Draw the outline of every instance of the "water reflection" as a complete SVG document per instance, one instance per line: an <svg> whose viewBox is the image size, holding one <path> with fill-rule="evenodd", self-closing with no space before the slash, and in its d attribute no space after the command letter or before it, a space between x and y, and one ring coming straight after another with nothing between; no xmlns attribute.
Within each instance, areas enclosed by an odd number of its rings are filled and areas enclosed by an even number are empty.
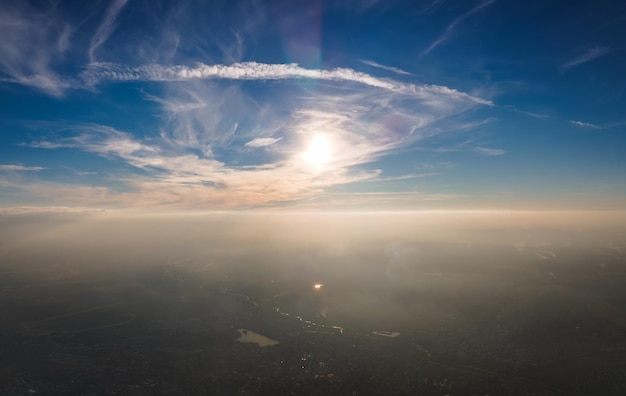
<svg viewBox="0 0 626 396"><path fill-rule="evenodd" d="M261 347L265 347L279 344L279 342L266 337L262 335L246 329L238 329L240 336L237 340L244 343L255 343Z"/></svg>

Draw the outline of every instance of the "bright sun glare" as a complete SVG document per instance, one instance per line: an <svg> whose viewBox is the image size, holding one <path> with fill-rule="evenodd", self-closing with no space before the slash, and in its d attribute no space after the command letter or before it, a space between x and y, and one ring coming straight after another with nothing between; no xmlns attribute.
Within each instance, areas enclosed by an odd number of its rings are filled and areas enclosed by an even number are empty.
<svg viewBox="0 0 626 396"><path fill-rule="evenodd" d="M319 166L329 162L331 158L331 145L328 138L322 135L317 135L310 141L306 150L303 154L303 158L306 163Z"/></svg>

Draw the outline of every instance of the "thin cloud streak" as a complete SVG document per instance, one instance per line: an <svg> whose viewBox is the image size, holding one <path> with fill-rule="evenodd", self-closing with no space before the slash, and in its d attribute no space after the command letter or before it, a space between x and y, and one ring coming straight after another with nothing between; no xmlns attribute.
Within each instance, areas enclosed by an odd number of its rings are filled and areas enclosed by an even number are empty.
<svg viewBox="0 0 626 396"><path fill-rule="evenodd" d="M254 148L265 147L272 145L277 142L281 140L283 138L256 138L244 144L246 147L250 147Z"/></svg>
<svg viewBox="0 0 626 396"><path fill-rule="evenodd" d="M482 147L474 147L473 151L479 154L486 156L496 156L503 155L507 152L506 151L501 149L497 149Z"/></svg>
<svg viewBox="0 0 626 396"><path fill-rule="evenodd" d="M431 4L427 5L421 12L422 13L431 13L437 10L445 1L446 0L434 0Z"/></svg>
<svg viewBox="0 0 626 396"><path fill-rule="evenodd" d="M579 57L562 65L561 68L562 70L566 70L579 65L596 59L606 55L612 51L607 47L596 47L589 49L586 53Z"/></svg>
<svg viewBox="0 0 626 396"><path fill-rule="evenodd" d="M3 164L5 165L0 165L0 171L39 171L47 169L44 167L37 167L39 166L34 167L18 165L10 164Z"/></svg>
<svg viewBox="0 0 626 396"><path fill-rule="evenodd" d="M439 173L429 172L431 173L408 174L397 176L393 176L364 180L364 182L380 182L395 181L415 179L436 176L440 175Z"/></svg>
<svg viewBox="0 0 626 396"><path fill-rule="evenodd" d="M597 129L601 129L603 128L599 126L594 124L580 121L571 120L570 123L577 126L585 128Z"/></svg>
<svg viewBox="0 0 626 396"><path fill-rule="evenodd" d="M373 61L367 60L361 60L361 63L363 63L370 66L384 70L390 71L397 74L404 75L410 75L412 74L401 69L395 67L383 65Z"/></svg>
<svg viewBox="0 0 626 396"><path fill-rule="evenodd" d="M101 24L91 40L88 52L90 62L94 62L94 52L105 43L116 28L115 21L119 13L128 1L126 0L114 0L106 11L106 14Z"/></svg>
<svg viewBox="0 0 626 396"><path fill-rule="evenodd" d="M194 67L178 66L147 65L134 68L111 63L96 63L89 65L81 75L82 79L89 85L96 85L102 81L183 81L201 79L263 80L281 80L295 78L300 78L352 82L420 98L429 98L434 95L443 96L454 99L467 100L486 105L494 105L491 101L472 96L466 93L448 87L436 85L420 85L399 82L389 79L382 79L347 68L337 68L329 70L319 69L307 69L295 64L268 64L253 62L243 62L230 65L208 65L199 63Z"/></svg>
<svg viewBox="0 0 626 396"><path fill-rule="evenodd" d="M434 49L449 39L458 25L463 21L477 12L495 2L495 0L485 0L477 6L472 9L454 20L447 26L443 34L438 38L427 48L420 54L420 58L428 54Z"/></svg>

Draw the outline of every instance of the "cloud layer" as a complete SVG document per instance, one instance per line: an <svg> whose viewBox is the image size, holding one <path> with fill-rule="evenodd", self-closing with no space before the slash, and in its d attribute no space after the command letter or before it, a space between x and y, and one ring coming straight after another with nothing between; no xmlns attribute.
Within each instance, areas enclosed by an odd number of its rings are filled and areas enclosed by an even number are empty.
<svg viewBox="0 0 626 396"><path fill-rule="evenodd" d="M478 107L490 106L492 102L443 86L414 84L379 78L349 69L316 70L303 68L294 64L266 64L247 62L228 65L165 66L152 65L133 68L109 63L91 64L80 77L92 85L145 81L159 82L163 88L160 95L146 94L145 99L160 105L162 112L162 124L158 138L141 139L129 132L98 124L76 124L63 127L64 132L54 138L32 142L31 147L46 149L71 148L122 161L138 171L124 176L125 192L110 189L83 189L47 184L48 189L56 189L61 196L71 191L78 204L82 193L85 201L98 200L105 205L173 205L212 208L252 207L305 200L320 194L327 188L368 180L410 180L419 176L395 177L381 176L381 170L365 166L385 156L446 132L445 120ZM331 157L322 164L312 164L303 157L309 143L322 134L330 143ZM314 92L306 89L295 95L291 93L300 78L334 82L317 86ZM252 94L245 85L235 84L232 80L252 81L281 80L280 84L256 88ZM498 155L504 153L493 149L481 149L484 155ZM260 95L265 98L261 105L255 97Z"/></svg>
<svg viewBox="0 0 626 396"><path fill-rule="evenodd" d="M115 0L83 8L62 2L47 5L9 1L0 5L0 79L34 88L40 92L26 92L39 100L57 100L68 118L37 122L20 142L10 142L24 150L55 150L27 161L11 159L12 164L0 165L0 182L12 198L24 196L50 199L49 205L86 207L169 206L213 209L285 205L342 197L377 195L382 199L397 199L403 194L412 199L456 199L464 194L452 190L439 194L420 192L424 177L438 178L445 168L424 172L426 162L446 163L449 153L471 153L467 158L505 155L504 149L491 147L488 129L497 108L484 85L426 74L407 57L386 58L382 52L352 52L350 47L334 60L322 50L321 11L316 8L286 11L261 4L228 7L217 3L212 6L166 3L154 8L125 0ZM417 14L424 18L449 10L456 14L443 18L445 29L432 31L422 37L437 38L423 51L424 43L413 49L413 58L426 55L456 35L464 22L496 2L484 0L458 10L447 1L436 0L422 6ZM322 161L316 161L309 147L318 139L329 142ZM383 2L373 2L361 12L387 12ZM66 109L83 100L79 107L75 115ZM73 161L53 163L66 153ZM281 35L265 44L264 35ZM31 114L40 114L34 105Z"/></svg>

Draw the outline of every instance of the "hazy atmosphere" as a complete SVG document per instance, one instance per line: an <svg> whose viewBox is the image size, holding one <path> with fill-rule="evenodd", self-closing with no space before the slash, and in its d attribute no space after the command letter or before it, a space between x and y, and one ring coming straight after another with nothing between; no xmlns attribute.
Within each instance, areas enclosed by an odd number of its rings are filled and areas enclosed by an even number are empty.
<svg viewBox="0 0 626 396"><path fill-rule="evenodd" d="M44 393L96 394L161 392L177 394L433 394L530 394L622 394L625 344L626 213L620 212L452 211L320 213L189 213L149 214L96 212L3 214L0 218L0 299L3 321L0 334L5 341L0 378L5 394Z"/></svg>

